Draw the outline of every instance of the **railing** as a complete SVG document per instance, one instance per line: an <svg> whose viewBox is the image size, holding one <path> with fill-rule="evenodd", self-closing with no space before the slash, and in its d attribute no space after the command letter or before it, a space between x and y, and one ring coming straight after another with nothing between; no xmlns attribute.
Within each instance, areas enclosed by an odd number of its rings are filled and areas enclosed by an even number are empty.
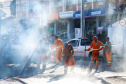
<svg viewBox="0 0 126 84"><path fill-rule="evenodd" d="M67 38L67 32L62 32L64 33L59 32L59 33L56 34L60 37L58 38L64 39L62 38Z"/></svg>
<svg viewBox="0 0 126 84"><path fill-rule="evenodd" d="M67 36L67 32L59 33L61 32L57 33L57 35L58 35L60 39L62 39L63 42L66 42L70 40L71 39L75 38L75 33L71 33L68 35Z"/></svg>
<svg viewBox="0 0 126 84"><path fill-rule="evenodd" d="M69 35L69 39L71 39L75 38L75 33L70 33Z"/></svg>

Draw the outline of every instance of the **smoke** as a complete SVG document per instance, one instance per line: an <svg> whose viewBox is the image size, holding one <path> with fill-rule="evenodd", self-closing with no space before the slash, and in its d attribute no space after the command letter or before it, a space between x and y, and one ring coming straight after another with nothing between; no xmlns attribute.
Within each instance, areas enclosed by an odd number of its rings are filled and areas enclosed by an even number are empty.
<svg viewBox="0 0 126 84"><path fill-rule="evenodd" d="M37 53L37 51L36 50L39 40L44 36L48 35L47 32L48 15L48 12L46 12L48 5L44 6L38 1L34 2L36 3L32 3L32 7L33 6L31 9L33 10L32 16L31 16L27 18L22 17L22 18L17 17L11 18L6 18L6 20L2 20L1 29L1 35L6 37L8 41L0 46L4 46L0 49L3 50L7 44L11 44L10 45L7 52L8 54L5 53L5 51L1 51L3 54L3 56L1 56L1 60L4 56L5 59L2 60L8 60L6 63L20 63L21 67L20 68L21 71L24 65L25 65L29 58L31 56L35 53ZM20 21L21 19L25 19L25 24L21 25ZM28 12L31 10L25 10ZM47 46L48 45L43 46L46 48ZM1 65L5 63L4 62L2 62ZM18 10L21 11L23 10ZM8 61L11 60L10 62ZM24 29L23 27L24 25ZM37 55L39 54L35 54ZM7 59L5 58L7 57Z"/></svg>
<svg viewBox="0 0 126 84"><path fill-rule="evenodd" d="M108 31L109 34L108 34L110 38L110 40L112 44L112 49L113 53L117 54L115 55L113 55L112 58L113 62L112 60L113 68L114 70L119 71L126 71L125 64L126 64L126 60L125 53L126 55L125 51L126 46L125 48L126 44L125 46L126 43L125 42L126 33L125 35L126 31L125 33L126 29L125 30L126 26L124 24L124 26L120 24L123 24L119 22L121 21L117 21L116 23L112 24L112 27L111 25Z"/></svg>

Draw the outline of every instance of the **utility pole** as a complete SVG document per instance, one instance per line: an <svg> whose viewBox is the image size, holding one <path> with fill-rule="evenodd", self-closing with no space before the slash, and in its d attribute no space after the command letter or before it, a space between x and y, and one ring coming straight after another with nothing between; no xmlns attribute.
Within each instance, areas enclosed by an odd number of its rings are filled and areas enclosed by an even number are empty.
<svg viewBox="0 0 126 84"><path fill-rule="evenodd" d="M2 41L1 30L1 21L2 23L1 19L2 15L1 14L1 10L0 12L0 54L2 52L2 47L1 49L2 45ZM0 55L0 56L1 56L2 55Z"/></svg>
<svg viewBox="0 0 126 84"><path fill-rule="evenodd" d="M108 0L105 0L105 29L107 32L108 35Z"/></svg>
<svg viewBox="0 0 126 84"><path fill-rule="evenodd" d="M29 18L30 20L30 15L31 5L30 0L28 0L28 7L29 5L28 10L29 14Z"/></svg>
<svg viewBox="0 0 126 84"><path fill-rule="evenodd" d="M85 16L84 5L85 1L84 3L85 0L82 0L81 5L81 37L84 38L86 37L86 32L85 29L86 31L85 26Z"/></svg>

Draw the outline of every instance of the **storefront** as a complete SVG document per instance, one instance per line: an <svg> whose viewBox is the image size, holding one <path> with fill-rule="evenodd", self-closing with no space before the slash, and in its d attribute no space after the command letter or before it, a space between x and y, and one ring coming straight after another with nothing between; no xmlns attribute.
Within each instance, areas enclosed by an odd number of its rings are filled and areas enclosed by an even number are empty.
<svg viewBox="0 0 126 84"><path fill-rule="evenodd" d="M105 14L105 8L101 8L97 9L85 10L85 24L86 32L88 33L89 32L93 32L91 33L97 34L97 31L99 27L103 27L104 28ZM75 23L74 28L81 28L81 24L79 24L80 22L81 12L80 11L76 11L73 15L74 23L74 25Z"/></svg>
<svg viewBox="0 0 126 84"><path fill-rule="evenodd" d="M51 33L57 34L57 27L58 29L57 24L57 20L59 20L60 19L59 14L60 13L56 13L52 14L49 14L48 17L48 32Z"/></svg>
<svg viewBox="0 0 126 84"><path fill-rule="evenodd" d="M73 30L73 18L72 20L73 16L73 13L75 12L72 11L68 11L70 12L61 12L59 13L60 17L59 23L60 29L59 27L59 32L63 33L65 36L66 34L65 38L66 36L69 40L72 36Z"/></svg>

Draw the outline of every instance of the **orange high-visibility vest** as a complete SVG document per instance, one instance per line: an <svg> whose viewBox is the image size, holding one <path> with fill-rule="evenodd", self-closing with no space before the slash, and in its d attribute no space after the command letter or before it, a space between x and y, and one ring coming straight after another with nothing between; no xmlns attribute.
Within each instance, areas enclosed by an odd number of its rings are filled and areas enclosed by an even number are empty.
<svg viewBox="0 0 126 84"><path fill-rule="evenodd" d="M97 42L93 41L91 44L89 49L87 50L89 51L93 49L92 54L99 54L99 50L103 50L105 47L103 43L99 41L95 41ZM102 46L101 48L99 47Z"/></svg>
<svg viewBox="0 0 126 84"><path fill-rule="evenodd" d="M57 49L55 50L62 49L63 45L63 43L61 39L59 39L55 40L55 42L53 48L55 47Z"/></svg>
<svg viewBox="0 0 126 84"><path fill-rule="evenodd" d="M66 56L69 55L67 56L71 55L72 51L74 54L74 49L71 44L68 44L68 48L66 50L63 46L62 56Z"/></svg>

